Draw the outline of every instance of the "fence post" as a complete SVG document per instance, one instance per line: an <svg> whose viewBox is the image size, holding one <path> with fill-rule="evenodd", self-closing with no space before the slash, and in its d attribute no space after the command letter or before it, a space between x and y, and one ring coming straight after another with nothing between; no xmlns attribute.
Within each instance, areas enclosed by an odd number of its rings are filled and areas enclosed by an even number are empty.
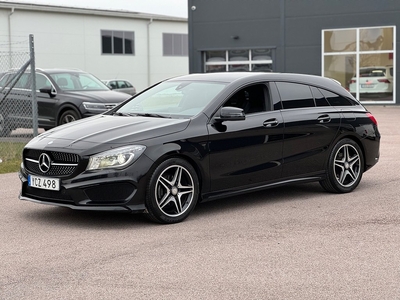
<svg viewBox="0 0 400 300"><path fill-rule="evenodd" d="M30 60L31 64L31 68L32 88L32 105L33 131L33 135L35 138L38 134L38 108L37 104L36 87L36 78L35 63L34 42L34 38L33 34L30 34L29 37Z"/></svg>

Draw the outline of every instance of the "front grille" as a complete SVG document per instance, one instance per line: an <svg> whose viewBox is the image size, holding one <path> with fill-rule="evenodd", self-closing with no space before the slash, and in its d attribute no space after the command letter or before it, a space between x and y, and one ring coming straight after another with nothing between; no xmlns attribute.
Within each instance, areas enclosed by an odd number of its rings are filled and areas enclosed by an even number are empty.
<svg viewBox="0 0 400 300"><path fill-rule="evenodd" d="M24 152L24 164L27 171L31 173L43 176L68 176L74 173L78 166L80 160L78 155L76 154L60 152L26 149ZM43 173L39 166L39 156L44 153L50 157L51 162L49 170Z"/></svg>

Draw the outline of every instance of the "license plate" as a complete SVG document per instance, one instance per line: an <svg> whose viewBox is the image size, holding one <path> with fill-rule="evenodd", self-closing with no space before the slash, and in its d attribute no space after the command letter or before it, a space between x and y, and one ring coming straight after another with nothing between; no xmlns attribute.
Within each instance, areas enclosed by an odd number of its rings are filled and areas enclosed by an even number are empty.
<svg viewBox="0 0 400 300"><path fill-rule="evenodd" d="M361 86L360 84L361 88L373 88L374 86L374 84L361 84Z"/></svg>
<svg viewBox="0 0 400 300"><path fill-rule="evenodd" d="M32 175L28 175L28 186L41 189L59 191L60 189L60 179L49 178L36 176Z"/></svg>

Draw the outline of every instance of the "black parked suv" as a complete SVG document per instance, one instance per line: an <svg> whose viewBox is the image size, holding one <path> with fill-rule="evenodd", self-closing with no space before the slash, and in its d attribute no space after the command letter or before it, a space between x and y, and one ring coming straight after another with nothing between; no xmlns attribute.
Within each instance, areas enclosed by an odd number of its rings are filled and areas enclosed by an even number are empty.
<svg viewBox="0 0 400 300"><path fill-rule="evenodd" d="M38 109L38 124L40 128L49 129L60 125L107 111L131 96L118 92L112 91L103 83L93 75L83 71L78 70L56 69L36 69L36 85ZM24 73L18 80L15 85L10 80L15 76L15 72L9 72L1 77L0 82L0 113L0 135L5 136L15 129L21 127L30 127L32 123L32 102L31 92L32 86L31 73ZM12 87L11 92L8 87Z"/></svg>

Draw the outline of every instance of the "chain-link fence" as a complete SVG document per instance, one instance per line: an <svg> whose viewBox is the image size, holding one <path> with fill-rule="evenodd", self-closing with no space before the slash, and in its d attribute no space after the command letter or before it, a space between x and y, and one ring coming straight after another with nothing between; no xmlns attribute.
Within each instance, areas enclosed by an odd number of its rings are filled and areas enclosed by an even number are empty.
<svg viewBox="0 0 400 300"><path fill-rule="evenodd" d="M14 162L17 164L21 159L22 150L25 144L31 139L38 134L37 104L36 97L36 89L33 35L24 38L18 37L12 37L13 41L10 42L8 36L0 36L0 171L7 163Z"/></svg>

